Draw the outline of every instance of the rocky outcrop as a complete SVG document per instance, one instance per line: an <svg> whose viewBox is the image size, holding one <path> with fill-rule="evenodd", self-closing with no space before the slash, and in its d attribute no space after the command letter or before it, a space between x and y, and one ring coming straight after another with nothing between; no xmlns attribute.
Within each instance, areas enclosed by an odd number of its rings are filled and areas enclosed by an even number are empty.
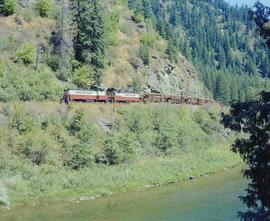
<svg viewBox="0 0 270 221"><path fill-rule="evenodd" d="M121 13L119 25L120 29L116 36L118 40L118 45L110 48L111 53L107 56L110 60L109 65L105 71L104 76L103 85L106 89L107 87L124 88L130 88L141 93L145 92L157 92L165 94L196 96L198 97L203 96L203 85L199 80L197 73L189 61L179 53L177 63L172 63L167 59L166 50L168 42L156 33L151 26L144 22L137 23L132 20L133 13L123 6L119 6L119 10ZM149 65L145 64L140 57L139 52L140 47L145 40L149 46ZM113 0L110 0L111 4L114 5Z"/></svg>
<svg viewBox="0 0 270 221"><path fill-rule="evenodd" d="M146 69L147 77L146 84L144 88L149 91L153 91L165 94L181 94L191 96L202 96L202 88L200 83L197 78L195 70L189 65L185 58L181 57L178 64L173 64L165 58L157 57L152 57L150 65Z"/></svg>

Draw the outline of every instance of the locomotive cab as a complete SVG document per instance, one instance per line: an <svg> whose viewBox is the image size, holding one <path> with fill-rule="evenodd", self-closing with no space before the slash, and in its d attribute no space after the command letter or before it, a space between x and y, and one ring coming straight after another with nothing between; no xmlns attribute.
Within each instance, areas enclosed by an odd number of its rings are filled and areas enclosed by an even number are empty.
<svg viewBox="0 0 270 221"><path fill-rule="evenodd" d="M69 89L65 89L64 92L64 94L60 100L60 103L65 102L63 103L68 104L70 102L69 97Z"/></svg>

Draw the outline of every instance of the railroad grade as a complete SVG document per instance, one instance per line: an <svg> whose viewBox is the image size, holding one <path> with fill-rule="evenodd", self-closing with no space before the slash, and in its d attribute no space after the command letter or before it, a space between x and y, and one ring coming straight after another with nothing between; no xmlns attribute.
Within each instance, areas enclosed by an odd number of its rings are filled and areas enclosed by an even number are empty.
<svg viewBox="0 0 270 221"><path fill-rule="evenodd" d="M105 90L96 89L84 90L79 89L65 90L63 97L61 98L61 102L65 102L66 104L74 102L82 102L105 103L162 103L179 104L200 105L213 104L216 102L211 99L207 98L195 97L191 97L183 95L172 95L157 93L145 93L141 94L132 92L128 92L120 89L109 88Z"/></svg>

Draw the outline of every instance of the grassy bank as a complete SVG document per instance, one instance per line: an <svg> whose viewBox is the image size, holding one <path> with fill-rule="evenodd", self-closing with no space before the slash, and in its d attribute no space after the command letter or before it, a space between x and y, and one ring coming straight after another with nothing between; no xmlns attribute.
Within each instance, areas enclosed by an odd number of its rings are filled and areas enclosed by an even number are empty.
<svg viewBox="0 0 270 221"><path fill-rule="evenodd" d="M105 195L175 182L180 182L188 179L192 176L197 177L217 172L234 167L240 164L240 158L228 150L234 136L224 130L219 122L219 110L214 107L184 107L169 105L128 105L118 106L113 113L114 107L105 105L80 105L65 106L52 103L41 104L37 103L17 103L15 104L3 104L0 110L1 123L0 134L1 141L0 150L0 171L1 179L7 190L10 201L14 203L31 202L46 199L59 199L65 197Z"/></svg>
<svg viewBox="0 0 270 221"><path fill-rule="evenodd" d="M199 152L196 154L189 153L182 156L155 158L142 161L130 164L126 164L112 167L108 166L97 166L92 168L88 168L78 172L66 170L55 171L52 173L44 174L44 171L38 171L40 175L33 177L30 181L19 179L17 181L16 188L11 188L9 192L12 203L31 203L40 201L69 199L78 198L82 196L90 197L95 196L106 196L114 193L138 190L146 188L178 182L182 182L188 180L191 175L197 178L204 175L213 174L241 165L241 160L237 155L230 153L225 147L218 147L220 148Z"/></svg>

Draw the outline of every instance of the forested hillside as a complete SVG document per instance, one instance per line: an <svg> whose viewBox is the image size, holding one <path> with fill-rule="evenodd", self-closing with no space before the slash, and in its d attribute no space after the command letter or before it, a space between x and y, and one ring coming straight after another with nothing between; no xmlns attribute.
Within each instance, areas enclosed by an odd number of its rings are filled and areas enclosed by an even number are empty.
<svg viewBox="0 0 270 221"><path fill-rule="evenodd" d="M20 202L38 198L48 198L87 194L100 196L117 192L180 181L216 172L239 165L239 156L229 152L229 146L235 137L230 131L224 130L220 123L220 105L194 106L159 104L88 104L72 103L68 105L56 103L62 95L65 88L88 88L92 86L127 88L136 92L153 91L169 94L183 94L191 96L213 96L220 102L228 103L232 99L246 99L269 86L269 82L264 78L262 66L256 56L265 56L267 61L268 53L253 36L254 30L248 31L246 9L229 8L219 9L224 2L212 3L203 1L111 0L33 0L0 0L0 169L0 194L9 196L12 202ZM8 188L7 194L1 189L1 185ZM232 33L234 24L238 33ZM4 204L9 205L7 196ZM226 13L236 13L226 17Z"/></svg>
<svg viewBox="0 0 270 221"><path fill-rule="evenodd" d="M232 100L245 100L255 95L263 89L269 88L269 84L270 66L269 62L270 55L269 51L265 46L262 40L256 38L255 25L249 17L248 13L249 9L246 7L231 6L223 0L194 1L190 0L174 1L146 0L129 0L129 6L134 12L136 18L142 17L151 19L156 29L160 35L167 39L169 43L166 51L172 61L179 51L190 61L195 65L201 79L206 87L213 95L216 100L226 103Z"/></svg>
<svg viewBox="0 0 270 221"><path fill-rule="evenodd" d="M248 8L231 7L222 0L208 1L191 0L175 1L145 0L121 0L97 1L75 0L69 1L39 0L35 1L21 0L1 0L0 5L0 101L22 100L29 101L58 100L64 89L73 87L88 88L93 85L99 85L103 87L110 87L127 88L139 92L150 90L171 94L178 94L182 93L192 96L208 96L213 97L220 102L227 103L232 100L243 100L248 99L264 89L269 88L269 51L263 46L263 41L255 38L255 27L248 17Z"/></svg>
<svg viewBox="0 0 270 221"><path fill-rule="evenodd" d="M108 87L129 88L134 91L153 90L165 93L183 93L194 96L203 96L203 85L198 79L194 68L190 62L179 54L178 59L184 65L178 65L170 62L165 53L167 42L153 28L152 24L143 21L139 23L132 20L132 13L128 8L127 1L88 1L84 0L59 2L51 0L25 1L6 0L1 2L0 12L2 16L0 18L0 48L1 52L0 59L0 101L22 100L29 101L58 100L63 93L64 88L88 88L93 85L100 85L104 88Z"/></svg>

